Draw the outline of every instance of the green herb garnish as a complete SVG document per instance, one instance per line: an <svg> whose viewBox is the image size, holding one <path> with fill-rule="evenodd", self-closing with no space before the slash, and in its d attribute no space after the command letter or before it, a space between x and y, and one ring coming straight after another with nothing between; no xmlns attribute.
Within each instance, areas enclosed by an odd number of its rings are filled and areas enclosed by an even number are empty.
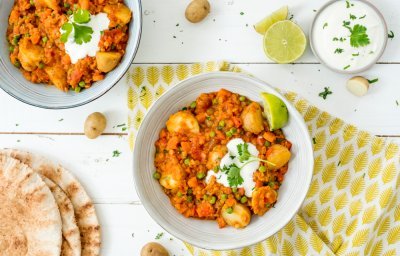
<svg viewBox="0 0 400 256"><path fill-rule="evenodd" d="M324 23L323 28L324 30L328 25L328 23Z"/></svg>
<svg viewBox="0 0 400 256"><path fill-rule="evenodd" d="M352 20L354 20L358 18L354 15L352 14L351 13L349 18Z"/></svg>
<svg viewBox="0 0 400 256"><path fill-rule="evenodd" d="M341 48L337 48L334 52L336 54L340 54L344 52L345 51Z"/></svg>
<svg viewBox="0 0 400 256"><path fill-rule="evenodd" d="M348 65L344 67L343 70L346 70L352 66L350 65Z"/></svg>
<svg viewBox="0 0 400 256"><path fill-rule="evenodd" d="M388 38L391 39L395 38L393 37L395 36L393 31L391 30L389 34L388 33Z"/></svg>
<svg viewBox="0 0 400 256"><path fill-rule="evenodd" d="M370 44L370 40L368 35L367 33L367 29L366 27L359 24L357 24L352 28L347 27L351 33L350 38L350 45L355 48L362 47L366 46Z"/></svg>
<svg viewBox="0 0 400 256"><path fill-rule="evenodd" d="M89 22L91 18L90 17L90 12L86 10L80 9L79 9L74 13L73 17L75 22L80 24L84 24Z"/></svg>
<svg viewBox="0 0 400 256"><path fill-rule="evenodd" d="M360 17L359 18L359 19L363 19L367 16L365 15Z"/></svg>
<svg viewBox="0 0 400 256"><path fill-rule="evenodd" d="M248 150L248 143L243 143L245 144L238 144L237 146L239 157L239 161L243 163L244 162L249 160L251 156L252 156Z"/></svg>
<svg viewBox="0 0 400 256"><path fill-rule="evenodd" d="M230 187L236 187L242 184L244 181L243 177L240 174L240 170L241 170L236 164L232 164L229 166L224 166L222 170L226 175L227 173L227 179Z"/></svg>
<svg viewBox="0 0 400 256"><path fill-rule="evenodd" d="M92 38L93 30L92 28L88 26L80 25L78 24L84 24L89 22L90 20L90 13L86 10L79 9L73 14L74 20L75 21L63 24L61 28L63 32L60 39L65 44L68 40L69 35L74 31L74 40L77 44L81 45L81 44L90 42Z"/></svg>
<svg viewBox="0 0 400 256"><path fill-rule="evenodd" d="M113 157L119 157L121 154L122 153L117 150L114 150L113 153ZM78 86L77 88L79 88Z"/></svg>
<svg viewBox="0 0 400 256"><path fill-rule="evenodd" d="M91 27L86 26L82 26L78 25L75 23L73 23L73 25L75 33L74 37L77 44L81 45L81 44L90 42L92 38L93 30Z"/></svg>
<svg viewBox="0 0 400 256"><path fill-rule="evenodd" d="M331 92L329 88L330 87L324 87L324 91L320 93L319 92L319 96L323 98L325 101L327 97L327 96L334 93L332 91Z"/></svg>
<svg viewBox="0 0 400 256"><path fill-rule="evenodd" d="M163 232L159 233L158 233L155 238L157 240L161 239L164 234Z"/></svg>
<svg viewBox="0 0 400 256"><path fill-rule="evenodd" d="M352 54L352 56L356 57L360 55L360 53L356 53L358 54Z"/></svg>
<svg viewBox="0 0 400 256"><path fill-rule="evenodd" d="M380 80L378 78L374 78L376 79L368 80L369 84L372 84L377 82Z"/></svg>

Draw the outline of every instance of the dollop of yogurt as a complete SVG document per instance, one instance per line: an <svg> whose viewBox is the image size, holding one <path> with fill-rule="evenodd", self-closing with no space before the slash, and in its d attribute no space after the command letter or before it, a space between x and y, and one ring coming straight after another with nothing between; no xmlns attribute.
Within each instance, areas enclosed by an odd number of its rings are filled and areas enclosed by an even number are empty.
<svg viewBox="0 0 400 256"><path fill-rule="evenodd" d="M229 141L227 145L228 152L221 160L219 167L220 167L220 171L216 173L212 170L209 170L206 177L206 183L210 183L212 175L216 177L216 181L226 187L230 187L228 180L228 174L222 171L226 165L227 167L234 164L240 168L240 174L244 180L242 184L238 185L237 188L244 188L246 197L251 197L253 191L255 187L255 183L253 180L253 175L255 171L257 171L260 166L260 161L251 157L248 161L240 162L239 158L238 145L247 143L248 147L248 150L252 157L258 158L259 152L254 144L250 143L243 142L243 139L237 138Z"/></svg>
<svg viewBox="0 0 400 256"><path fill-rule="evenodd" d="M99 44L101 37L101 32L109 28L110 21L106 13L100 13L96 15L90 15L91 18L89 22L84 24L78 24L93 28L93 31L91 40L87 43L77 44L74 39L75 30L70 34L66 43L65 44L65 51L70 57L72 63L75 64L81 59L85 58L87 56L94 57L99 50ZM69 19L69 21L74 22L73 15ZM60 33L64 32L60 27Z"/></svg>

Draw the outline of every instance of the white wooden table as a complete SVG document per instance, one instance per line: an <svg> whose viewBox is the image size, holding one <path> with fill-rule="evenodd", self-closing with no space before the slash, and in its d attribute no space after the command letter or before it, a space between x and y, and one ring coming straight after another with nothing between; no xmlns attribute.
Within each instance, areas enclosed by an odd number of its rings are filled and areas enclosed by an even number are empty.
<svg viewBox="0 0 400 256"><path fill-rule="evenodd" d="M379 78L365 97L358 98L350 94L345 87L345 83L350 76L337 74L320 65L309 49L303 57L294 65L279 65L271 63L263 53L261 37L253 30L252 25L267 14L284 4L288 4L296 22L307 32L315 11L327 0L251 0L211 0L212 11L209 17L202 23L194 25L187 22L184 17L184 11L189 0L143 0L143 33L139 51L133 64L182 63L215 60L226 60L238 65L274 86L298 92L322 109L379 136L390 137L400 142L400 50L398 46L400 41L400 2L393 0L370 0L379 7L386 18L389 29L395 33L395 38L389 41L387 49L379 63L363 75L370 79ZM172 255L188 255L183 243L162 230L150 217L142 206L134 189L132 174L132 154L128 146L126 134L117 125L126 123L127 109L125 101L127 88L123 79L109 93L96 101L80 108L58 111L40 109L25 105L0 90L0 148L4 147L25 149L52 157L70 169L85 186L95 202L102 227L103 242L102 255L138 255L143 244L153 240L160 231L165 233L159 241L169 249ZM105 135L96 140L88 140L83 134L83 124L87 115L96 111L104 112L108 119L108 126ZM334 92L325 100L318 96L324 87L329 87ZM112 157L114 149L123 153L118 157Z"/></svg>

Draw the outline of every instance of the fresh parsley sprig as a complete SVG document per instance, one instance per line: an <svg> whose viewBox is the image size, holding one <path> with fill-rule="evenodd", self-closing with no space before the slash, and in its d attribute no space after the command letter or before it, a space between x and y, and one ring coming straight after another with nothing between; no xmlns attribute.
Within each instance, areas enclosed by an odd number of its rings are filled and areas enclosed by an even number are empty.
<svg viewBox="0 0 400 256"><path fill-rule="evenodd" d="M370 44L370 39L367 33L367 29L364 25L357 24L352 27L350 25L350 21L343 21L343 25L342 26L346 28L350 31L351 35L350 36L350 45L355 48L362 47L364 47Z"/></svg>
<svg viewBox="0 0 400 256"><path fill-rule="evenodd" d="M85 24L89 22L90 20L90 12L86 10L80 9L78 9L73 15L73 20L63 24L61 28L63 32L61 35L61 39L60 37L61 42L66 43L73 30L74 32L74 40L78 45L82 45L83 43L87 43L91 41L93 32L94 32L92 28L88 26L82 25L79 24Z"/></svg>
<svg viewBox="0 0 400 256"><path fill-rule="evenodd" d="M226 175L227 173L227 179L230 187L237 187L243 184L244 180L240 173L241 169L236 164L232 164L228 166L224 166L222 170Z"/></svg>

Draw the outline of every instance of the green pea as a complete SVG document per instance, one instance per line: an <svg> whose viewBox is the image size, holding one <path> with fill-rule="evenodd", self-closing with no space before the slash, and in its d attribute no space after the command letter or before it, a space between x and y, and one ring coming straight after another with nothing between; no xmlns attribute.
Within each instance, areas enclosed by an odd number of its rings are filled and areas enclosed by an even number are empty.
<svg viewBox="0 0 400 256"><path fill-rule="evenodd" d="M179 198L183 196L182 192L178 191L177 195Z"/></svg>
<svg viewBox="0 0 400 256"><path fill-rule="evenodd" d="M48 38L47 37L43 37L42 40L42 42L46 43L48 40Z"/></svg>
<svg viewBox="0 0 400 256"><path fill-rule="evenodd" d="M232 214L233 213L233 209L234 208L230 207L226 209L226 211L228 214Z"/></svg>
<svg viewBox="0 0 400 256"><path fill-rule="evenodd" d="M215 97L212 101L213 105L217 105L218 103L218 101Z"/></svg>
<svg viewBox="0 0 400 256"><path fill-rule="evenodd" d="M10 47L9 45L9 50L12 54L13 53L15 48L12 44Z"/></svg>
<svg viewBox="0 0 400 256"><path fill-rule="evenodd" d="M209 199L210 204L215 204L216 202L216 197L214 196L212 196L210 200Z"/></svg>
<svg viewBox="0 0 400 256"><path fill-rule="evenodd" d="M242 102L244 102L246 99L246 97L244 96L242 96L238 99Z"/></svg>
<svg viewBox="0 0 400 256"><path fill-rule="evenodd" d="M75 89L74 89L76 93L79 93L81 91L81 87L77 87L79 86L75 87Z"/></svg>
<svg viewBox="0 0 400 256"><path fill-rule="evenodd" d="M266 167L264 166L260 166L259 169L260 172L265 172L266 171Z"/></svg>
<svg viewBox="0 0 400 256"><path fill-rule="evenodd" d="M34 1L32 0L30 0L30 5L34 6L32 5L34 5Z"/></svg>
<svg viewBox="0 0 400 256"><path fill-rule="evenodd" d="M84 81L80 81L78 85L81 87L85 87L86 83Z"/></svg>
<svg viewBox="0 0 400 256"><path fill-rule="evenodd" d="M222 194L221 196L221 200L225 200L229 197L225 194Z"/></svg>
<svg viewBox="0 0 400 256"><path fill-rule="evenodd" d="M17 59L14 64L14 65L16 68L20 68L21 66L21 64Z"/></svg>
<svg viewBox="0 0 400 256"><path fill-rule="evenodd" d="M247 197L243 196L240 200L241 203L244 204L248 201Z"/></svg>
<svg viewBox="0 0 400 256"><path fill-rule="evenodd" d="M203 179L206 175L204 174L206 173L201 172L197 173L196 177L199 179Z"/></svg>
<svg viewBox="0 0 400 256"><path fill-rule="evenodd" d="M64 5L65 8L69 8L70 6L70 4L65 2Z"/></svg>
<svg viewBox="0 0 400 256"><path fill-rule="evenodd" d="M196 102L192 102L190 105L190 108L194 109L195 107L196 109Z"/></svg>
<svg viewBox="0 0 400 256"><path fill-rule="evenodd" d="M241 198L240 194L235 194L236 201L237 200L241 200Z"/></svg>
<svg viewBox="0 0 400 256"><path fill-rule="evenodd" d="M153 178L157 180L159 180L161 178L161 174L158 172L154 172L153 174Z"/></svg>
<svg viewBox="0 0 400 256"><path fill-rule="evenodd" d="M264 146L269 147L271 144L269 141L265 141Z"/></svg>
<svg viewBox="0 0 400 256"><path fill-rule="evenodd" d="M71 10L67 10L67 15L72 15L73 13L73 11Z"/></svg>
<svg viewBox="0 0 400 256"><path fill-rule="evenodd" d="M223 120L221 120L218 125L218 126L223 127L225 126L225 121Z"/></svg>
<svg viewBox="0 0 400 256"><path fill-rule="evenodd" d="M45 66L45 64L41 62L40 62L38 67L41 69L43 69Z"/></svg>
<svg viewBox="0 0 400 256"><path fill-rule="evenodd" d="M184 164L188 166L190 164L190 160L191 159L187 158L184 160Z"/></svg>
<svg viewBox="0 0 400 256"><path fill-rule="evenodd" d="M187 202L192 202L193 201L193 197L191 196L187 196Z"/></svg>
<svg viewBox="0 0 400 256"><path fill-rule="evenodd" d="M230 138L230 137L234 136L233 135L231 131L227 131L229 132L226 132L226 136Z"/></svg>
<svg viewBox="0 0 400 256"><path fill-rule="evenodd" d="M233 189L232 187L232 192L235 193L236 193L238 189L235 187Z"/></svg>
<svg viewBox="0 0 400 256"><path fill-rule="evenodd" d="M232 127L230 130L231 133L234 134L238 131L237 130L235 127Z"/></svg>
<svg viewBox="0 0 400 256"><path fill-rule="evenodd" d="M14 35L13 41L13 45L18 45L18 43L21 37L21 35L16 35L15 37Z"/></svg>
<svg viewBox="0 0 400 256"><path fill-rule="evenodd" d="M190 187L187 191L188 196L189 195L193 194L193 191Z"/></svg>
<svg viewBox="0 0 400 256"><path fill-rule="evenodd" d="M206 193L203 197L204 200L208 200L208 195Z"/></svg>
<svg viewBox="0 0 400 256"><path fill-rule="evenodd" d="M209 137L215 137L216 133L213 131L211 131L209 135L211 136Z"/></svg>

